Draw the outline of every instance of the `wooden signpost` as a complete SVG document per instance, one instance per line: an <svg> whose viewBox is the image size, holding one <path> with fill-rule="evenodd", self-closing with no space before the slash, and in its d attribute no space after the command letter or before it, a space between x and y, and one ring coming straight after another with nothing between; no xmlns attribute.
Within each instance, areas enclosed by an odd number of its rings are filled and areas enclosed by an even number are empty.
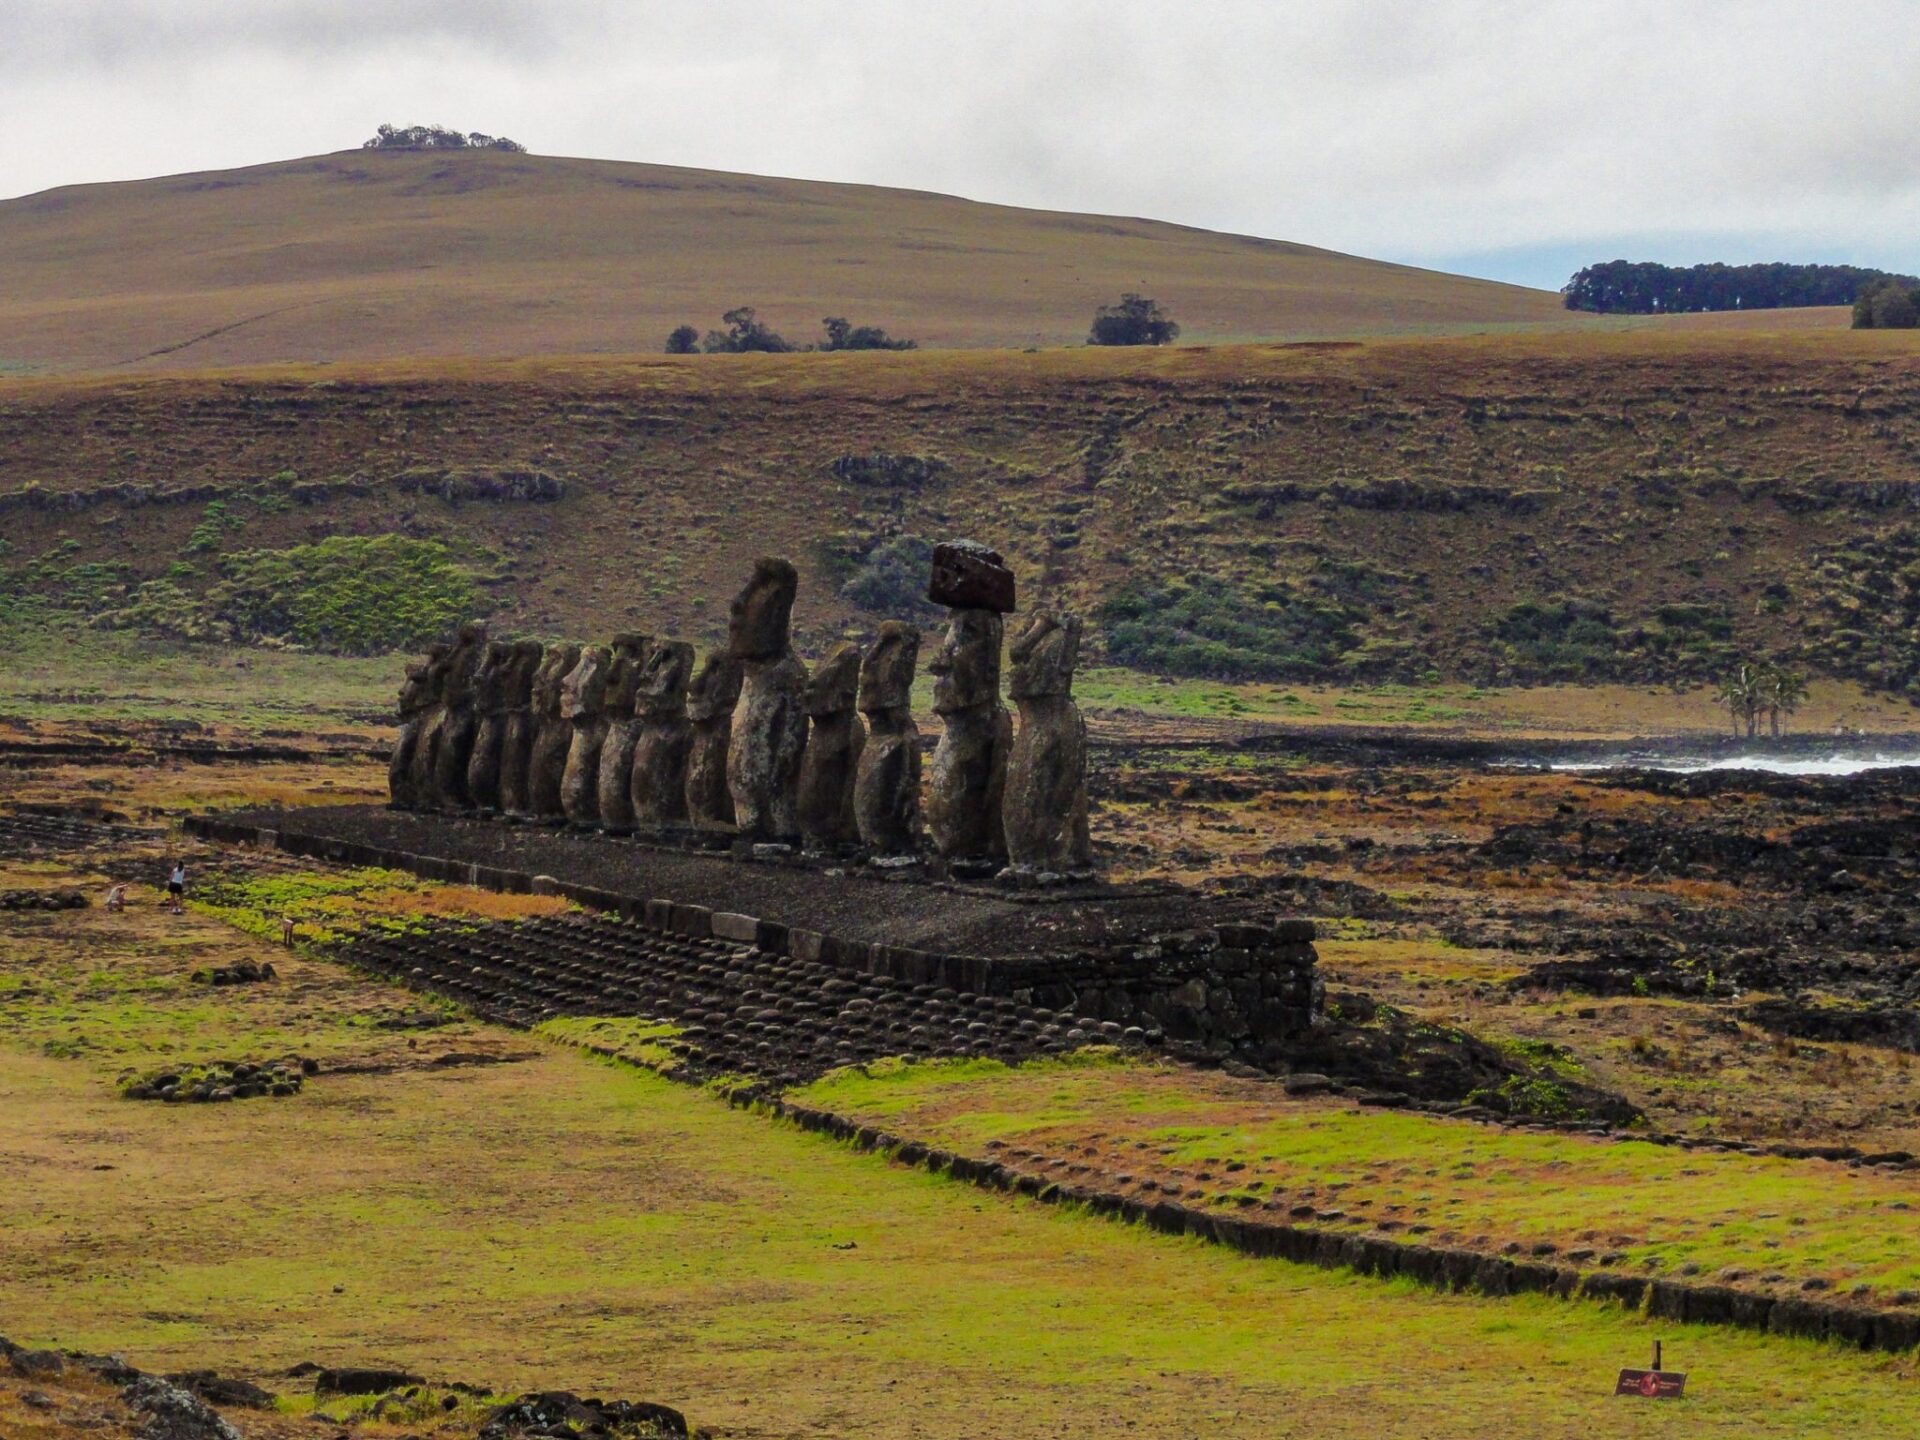
<svg viewBox="0 0 1920 1440"><path fill-rule="evenodd" d="M1669 1372L1662 1369L1662 1342L1655 1339L1651 1369L1623 1368L1619 1373L1614 1394L1618 1396L1634 1396L1659 1399L1678 1399L1684 1396L1686 1377L1685 1372Z"/></svg>

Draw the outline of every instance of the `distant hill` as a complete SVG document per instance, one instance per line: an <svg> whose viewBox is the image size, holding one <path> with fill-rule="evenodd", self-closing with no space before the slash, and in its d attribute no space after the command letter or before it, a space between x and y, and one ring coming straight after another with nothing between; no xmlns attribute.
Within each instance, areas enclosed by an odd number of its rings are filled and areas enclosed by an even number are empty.
<svg viewBox="0 0 1920 1440"><path fill-rule="evenodd" d="M715 327L722 311L745 303L794 341L817 337L822 316L838 315L937 347L1049 346L1082 342L1096 306L1137 290L1161 300L1191 343L1578 324L1553 293L1388 264L1299 245L1144 220L1019 209L912 191L491 151L352 151L236 170L63 188L0 203L0 369L74 370L128 365L194 368L281 361L658 351L675 324Z"/></svg>

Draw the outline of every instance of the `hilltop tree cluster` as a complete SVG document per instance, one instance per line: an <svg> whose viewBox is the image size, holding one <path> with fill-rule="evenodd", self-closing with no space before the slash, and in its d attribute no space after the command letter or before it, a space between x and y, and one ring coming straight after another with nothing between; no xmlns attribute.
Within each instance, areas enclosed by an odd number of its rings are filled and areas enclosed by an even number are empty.
<svg viewBox="0 0 1920 1440"><path fill-rule="evenodd" d="M1106 346L1164 345L1176 340L1181 329L1156 301L1135 292L1126 292L1117 305L1099 307L1088 337L1088 344Z"/></svg>
<svg viewBox="0 0 1920 1440"><path fill-rule="evenodd" d="M364 142L361 148L415 150L440 149L488 149L524 153L526 146L505 137L496 137L477 132L460 133L437 125L416 125L402 128L383 123L377 127L376 135Z"/></svg>
<svg viewBox="0 0 1920 1440"><path fill-rule="evenodd" d="M1920 280L1873 269L1839 265L1769 263L1734 266L1716 263L1684 267L1618 260L1586 267L1575 274L1561 292L1567 309L1601 313L1645 314L1852 305L1869 285L1893 279L1907 286L1920 286Z"/></svg>

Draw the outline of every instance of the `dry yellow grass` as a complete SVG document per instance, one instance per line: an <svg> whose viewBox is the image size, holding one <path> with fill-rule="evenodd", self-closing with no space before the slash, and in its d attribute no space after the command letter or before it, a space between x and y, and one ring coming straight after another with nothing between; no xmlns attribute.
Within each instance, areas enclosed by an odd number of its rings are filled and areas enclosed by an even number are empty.
<svg viewBox="0 0 1920 1440"><path fill-rule="evenodd" d="M938 346L1058 345L1082 340L1094 308L1131 289L1157 295L1197 340L1589 322L1566 314L1554 294L1357 258L1311 247L1144 220L1027 210L917 192L603 161L484 153L370 153L353 151L237 170L61 189L0 203L0 362L61 369L138 363L175 366L418 355L501 355L658 349L675 323L709 326L730 306L750 303L792 340L815 338L823 315L842 314Z"/></svg>

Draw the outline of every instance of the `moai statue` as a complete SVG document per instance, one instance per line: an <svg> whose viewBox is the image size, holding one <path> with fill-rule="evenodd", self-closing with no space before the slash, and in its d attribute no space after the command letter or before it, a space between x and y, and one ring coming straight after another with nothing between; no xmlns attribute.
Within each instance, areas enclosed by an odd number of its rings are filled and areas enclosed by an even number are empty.
<svg viewBox="0 0 1920 1440"><path fill-rule="evenodd" d="M920 839L920 788L922 768L918 732L909 706L921 635L917 628L902 621L884 622L862 662L857 706L867 720L868 733L857 767L854 797L856 821L861 842L883 858L916 854Z"/></svg>
<svg viewBox="0 0 1920 1440"><path fill-rule="evenodd" d="M1014 578L998 552L964 541L935 546L929 599L950 607L946 638L928 666L935 679L932 708L942 717L944 729L932 757L927 809L929 829L934 853L951 862L988 862L996 868L1006 859L1002 805L1012 733L1011 720L999 697L1003 615L1014 608Z"/></svg>
<svg viewBox="0 0 1920 1440"><path fill-rule="evenodd" d="M727 760L727 778L738 834L749 839L786 842L798 840L797 791L807 725L804 698L806 668L791 648L789 627L798 574L785 559L762 557L731 607L728 649L743 669L741 701L735 712Z"/></svg>
<svg viewBox="0 0 1920 1440"><path fill-rule="evenodd" d="M408 665L398 701L399 732L390 758L389 771L390 809L416 809L419 801L414 775L414 766L423 727L438 701L435 686L438 674L436 663L446 654L447 646L439 645L430 650L428 660Z"/></svg>
<svg viewBox="0 0 1920 1440"><path fill-rule="evenodd" d="M596 805L601 830L611 834L628 834L634 827L631 796L631 777L634 748L640 728L634 713L635 700L652 643L652 636L624 634L614 638L604 700L606 725L598 762Z"/></svg>
<svg viewBox="0 0 1920 1440"><path fill-rule="evenodd" d="M544 654L540 641L522 640L514 642L508 678L503 688L506 719L501 749L499 809L508 816L523 817L530 813L529 782L532 755L539 722L533 708L533 688Z"/></svg>
<svg viewBox="0 0 1920 1440"><path fill-rule="evenodd" d="M1084 722L1070 694L1082 624L1076 616L1041 613L1033 614L1009 648L1013 667L1010 692L1019 710L1020 723L1010 759L1003 809L1011 876L1024 879L1043 873L1066 875L1091 869L1086 786L1087 747Z"/></svg>
<svg viewBox="0 0 1920 1440"><path fill-rule="evenodd" d="M527 785L527 812L533 817L547 824L563 823L566 817L562 798L564 775L573 740L573 726L566 714L566 679L578 665L581 652L579 645L561 642L546 649L532 684L531 706L536 731L529 759Z"/></svg>
<svg viewBox="0 0 1920 1440"><path fill-rule="evenodd" d="M629 773L629 802L637 829L656 832L687 823L688 762L694 733L688 715L688 687L695 655L690 644L669 640L654 645L639 681L636 705L638 730Z"/></svg>
<svg viewBox="0 0 1920 1440"><path fill-rule="evenodd" d="M568 825L578 828L591 828L598 823L598 785L600 752L606 731L605 695L613 658L607 646L584 647L579 662L563 683L563 713L572 724L573 732L562 779L561 806Z"/></svg>
<svg viewBox="0 0 1920 1440"><path fill-rule="evenodd" d="M689 823L699 830L731 831L734 825L734 808L726 777L733 718L741 692L743 667L725 650L712 652L690 685L686 707L692 730L687 763L685 806Z"/></svg>
<svg viewBox="0 0 1920 1440"><path fill-rule="evenodd" d="M500 809L501 765L507 721L508 690L515 653L512 643L494 639L486 644L473 681L474 708L478 721L466 774L466 791L471 807L482 816L491 816Z"/></svg>
<svg viewBox="0 0 1920 1440"><path fill-rule="evenodd" d="M853 807L854 780L866 736L856 708L861 659L859 647L851 642L840 645L813 671L806 688L805 706L811 725L801 769L798 794L798 816L802 839L809 850L831 850L858 842L859 834Z"/></svg>
<svg viewBox="0 0 1920 1440"><path fill-rule="evenodd" d="M472 807L467 791L467 770L478 727L473 683L488 644L484 622L463 623L447 659L442 694L444 716L434 742L432 756L432 804L445 812L464 812Z"/></svg>

